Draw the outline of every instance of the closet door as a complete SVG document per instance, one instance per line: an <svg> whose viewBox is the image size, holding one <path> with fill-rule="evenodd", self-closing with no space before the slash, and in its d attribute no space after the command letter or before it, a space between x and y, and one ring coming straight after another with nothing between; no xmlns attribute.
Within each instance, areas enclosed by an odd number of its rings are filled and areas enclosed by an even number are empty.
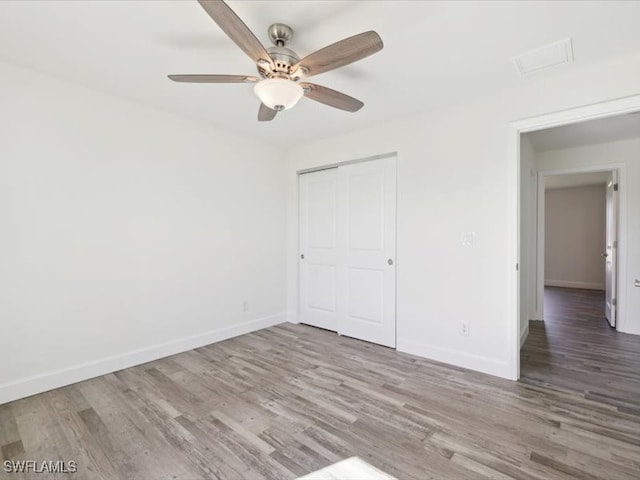
<svg viewBox="0 0 640 480"><path fill-rule="evenodd" d="M338 331L337 293L338 289L338 170L334 168L300 175L299 184L300 259L299 264L300 286L300 322L333 331Z"/></svg>
<svg viewBox="0 0 640 480"><path fill-rule="evenodd" d="M396 158L392 157L338 168L339 237L338 285L338 333L391 347L396 347L396 268L395 264L396 246Z"/></svg>

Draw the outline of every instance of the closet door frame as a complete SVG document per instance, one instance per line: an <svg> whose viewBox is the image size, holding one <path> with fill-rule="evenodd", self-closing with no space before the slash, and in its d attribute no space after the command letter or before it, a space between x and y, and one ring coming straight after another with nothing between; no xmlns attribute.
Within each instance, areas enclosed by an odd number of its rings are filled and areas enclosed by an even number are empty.
<svg viewBox="0 0 640 480"><path fill-rule="evenodd" d="M397 256L397 171L398 167L397 160L397 152L392 152L348 161L329 164L297 171L298 182L298 186L297 190L298 196L297 202L298 206L298 233L297 238L298 242L297 257L297 280L296 284L297 294L296 298L297 310L297 321L303 323L301 312L303 299L301 286L303 270L301 255L305 255L302 251L301 224L302 220L300 211L301 203L300 190L301 176L305 174L327 170L360 163L369 162L381 159L394 158L396 175L395 179L396 185L395 225L393 242L394 246L393 260L395 272L393 290L394 290L393 301L394 323L397 327ZM397 328L395 328L396 332L393 345L388 345L394 347L397 339ZM332 330L339 334L339 327Z"/></svg>

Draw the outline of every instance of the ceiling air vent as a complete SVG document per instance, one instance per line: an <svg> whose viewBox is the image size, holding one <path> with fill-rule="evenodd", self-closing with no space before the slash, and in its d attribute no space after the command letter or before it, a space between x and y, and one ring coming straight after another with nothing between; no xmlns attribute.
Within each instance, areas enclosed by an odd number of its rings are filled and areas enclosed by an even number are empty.
<svg viewBox="0 0 640 480"><path fill-rule="evenodd" d="M523 53L513 58L514 63L520 75L526 75L544 70L559 65L571 63L573 59L572 45L571 38L567 38Z"/></svg>

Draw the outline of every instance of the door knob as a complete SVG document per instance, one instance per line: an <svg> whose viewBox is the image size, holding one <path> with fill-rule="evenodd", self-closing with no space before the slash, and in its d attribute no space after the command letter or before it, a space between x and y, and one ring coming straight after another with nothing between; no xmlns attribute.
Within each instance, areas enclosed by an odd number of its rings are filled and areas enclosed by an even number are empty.
<svg viewBox="0 0 640 480"><path fill-rule="evenodd" d="M606 253L602 253L601 256L606 258L607 256L608 258L608 253L604 252Z"/></svg>
<svg viewBox="0 0 640 480"><path fill-rule="evenodd" d="M393 265L394 261L393 263L393 259L388 259L387 261L388 265Z"/></svg>
<svg viewBox="0 0 640 480"><path fill-rule="evenodd" d="M300 258L303 259L305 258L303 253L302 255L301 253Z"/></svg>
<svg viewBox="0 0 640 480"><path fill-rule="evenodd" d="M636 287L640 287L640 280L636 279L635 278L634 286Z"/></svg>

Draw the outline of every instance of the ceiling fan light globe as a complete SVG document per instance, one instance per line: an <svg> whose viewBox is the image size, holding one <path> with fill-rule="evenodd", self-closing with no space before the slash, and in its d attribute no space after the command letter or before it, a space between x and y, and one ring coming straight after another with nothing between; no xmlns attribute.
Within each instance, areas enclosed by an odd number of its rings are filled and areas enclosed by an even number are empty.
<svg viewBox="0 0 640 480"><path fill-rule="evenodd" d="M273 110L279 111L288 109L294 106L304 94L303 88L297 83L287 79L276 78L265 79L255 84L254 88L254 92L258 97L262 103Z"/></svg>

